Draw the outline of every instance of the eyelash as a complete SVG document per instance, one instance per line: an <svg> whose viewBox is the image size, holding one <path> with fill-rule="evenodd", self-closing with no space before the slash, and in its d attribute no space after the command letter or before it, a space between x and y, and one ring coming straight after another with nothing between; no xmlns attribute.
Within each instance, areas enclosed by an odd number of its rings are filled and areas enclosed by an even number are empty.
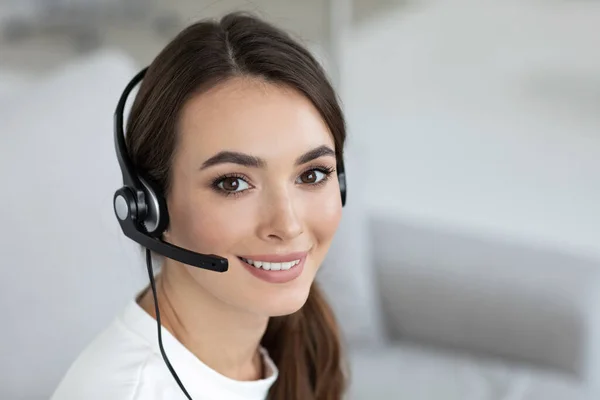
<svg viewBox="0 0 600 400"><path fill-rule="evenodd" d="M237 197L244 194L247 190L247 189L240 191L232 192L223 190L218 186L224 179L231 178L236 178L244 180L250 186L249 180L245 175L234 173L230 174L224 174L219 176L212 181L211 186L218 193L228 197L231 196ZM316 183L306 184L314 188L319 187L323 185L328 181L335 169L329 166L322 165L318 165L310 168L301 173L299 176L311 171L317 171L323 173L324 175L323 179Z"/></svg>

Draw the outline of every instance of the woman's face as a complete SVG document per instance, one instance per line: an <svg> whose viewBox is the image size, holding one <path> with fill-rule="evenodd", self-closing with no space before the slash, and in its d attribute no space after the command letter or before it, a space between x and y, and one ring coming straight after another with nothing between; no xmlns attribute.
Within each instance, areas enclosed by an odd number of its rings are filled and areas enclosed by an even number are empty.
<svg viewBox="0 0 600 400"><path fill-rule="evenodd" d="M166 237L168 241L201 253L220 255L229 259L229 270L223 274L187 266L185 270L197 288L236 308L264 316L275 316L293 313L305 303L315 275L329 248L341 216L341 202L332 134L316 109L309 100L294 90L249 78L234 78L189 100L180 117L178 143L173 162L171 190L167 199L171 222Z"/></svg>

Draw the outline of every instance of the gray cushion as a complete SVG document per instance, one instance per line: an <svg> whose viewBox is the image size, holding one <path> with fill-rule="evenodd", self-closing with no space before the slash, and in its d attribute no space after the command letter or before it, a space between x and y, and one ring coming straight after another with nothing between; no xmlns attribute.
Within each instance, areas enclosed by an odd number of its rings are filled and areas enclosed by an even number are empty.
<svg viewBox="0 0 600 400"><path fill-rule="evenodd" d="M532 369L520 365L482 357L475 357L449 351L405 343L395 345L379 350L358 350L351 352L349 357L351 368L351 384L348 396L349 400L391 399L398 400L570 400L590 400L599 398L583 388L578 381L567 376L539 369Z"/></svg>
<svg viewBox="0 0 600 400"><path fill-rule="evenodd" d="M379 217L372 222L374 250L378 258L381 288L388 325L394 336L490 354L561 370L578 376L587 381L600 382L599 355L600 341L600 262L563 254L547 249L473 237L436 228L418 227L385 217Z"/></svg>

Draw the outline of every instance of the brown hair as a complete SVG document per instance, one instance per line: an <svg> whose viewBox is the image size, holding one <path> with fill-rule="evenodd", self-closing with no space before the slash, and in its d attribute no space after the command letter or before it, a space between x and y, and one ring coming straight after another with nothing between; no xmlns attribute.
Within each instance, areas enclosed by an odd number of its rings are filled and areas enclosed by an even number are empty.
<svg viewBox="0 0 600 400"><path fill-rule="evenodd" d="M201 21L186 28L169 43L150 65L134 102L127 124L126 142L130 156L137 170L155 182L164 195L170 190L171 161L176 147L178 117L185 102L192 96L235 76L249 76L293 88L306 96L320 113L333 135L337 159L342 160L345 137L345 121L334 91L323 70L310 53L284 32L255 17L240 13L230 13L218 21ZM262 342L280 370L280 375L269 394L269 399L308 400L338 400L342 398L346 383L339 332L334 316L317 284L313 283L306 303L299 311L291 315L271 318Z"/></svg>

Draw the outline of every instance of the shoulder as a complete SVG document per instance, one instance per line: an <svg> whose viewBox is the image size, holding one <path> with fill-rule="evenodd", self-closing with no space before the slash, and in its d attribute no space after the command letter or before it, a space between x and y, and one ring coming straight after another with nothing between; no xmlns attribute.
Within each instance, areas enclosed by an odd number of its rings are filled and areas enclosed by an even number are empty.
<svg viewBox="0 0 600 400"><path fill-rule="evenodd" d="M142 398L153 399L145 395L149 392L159 394L162 379L151 375L159 375L161 371L157 368L159 357L145 341L129 330L117 319L116 319L91 342L80 354L70 367L52 396L50 400L67 400L76 399L97 400L103 399L120 400L134 400ZM149 389L148 384L157 386Z"/></svg>

